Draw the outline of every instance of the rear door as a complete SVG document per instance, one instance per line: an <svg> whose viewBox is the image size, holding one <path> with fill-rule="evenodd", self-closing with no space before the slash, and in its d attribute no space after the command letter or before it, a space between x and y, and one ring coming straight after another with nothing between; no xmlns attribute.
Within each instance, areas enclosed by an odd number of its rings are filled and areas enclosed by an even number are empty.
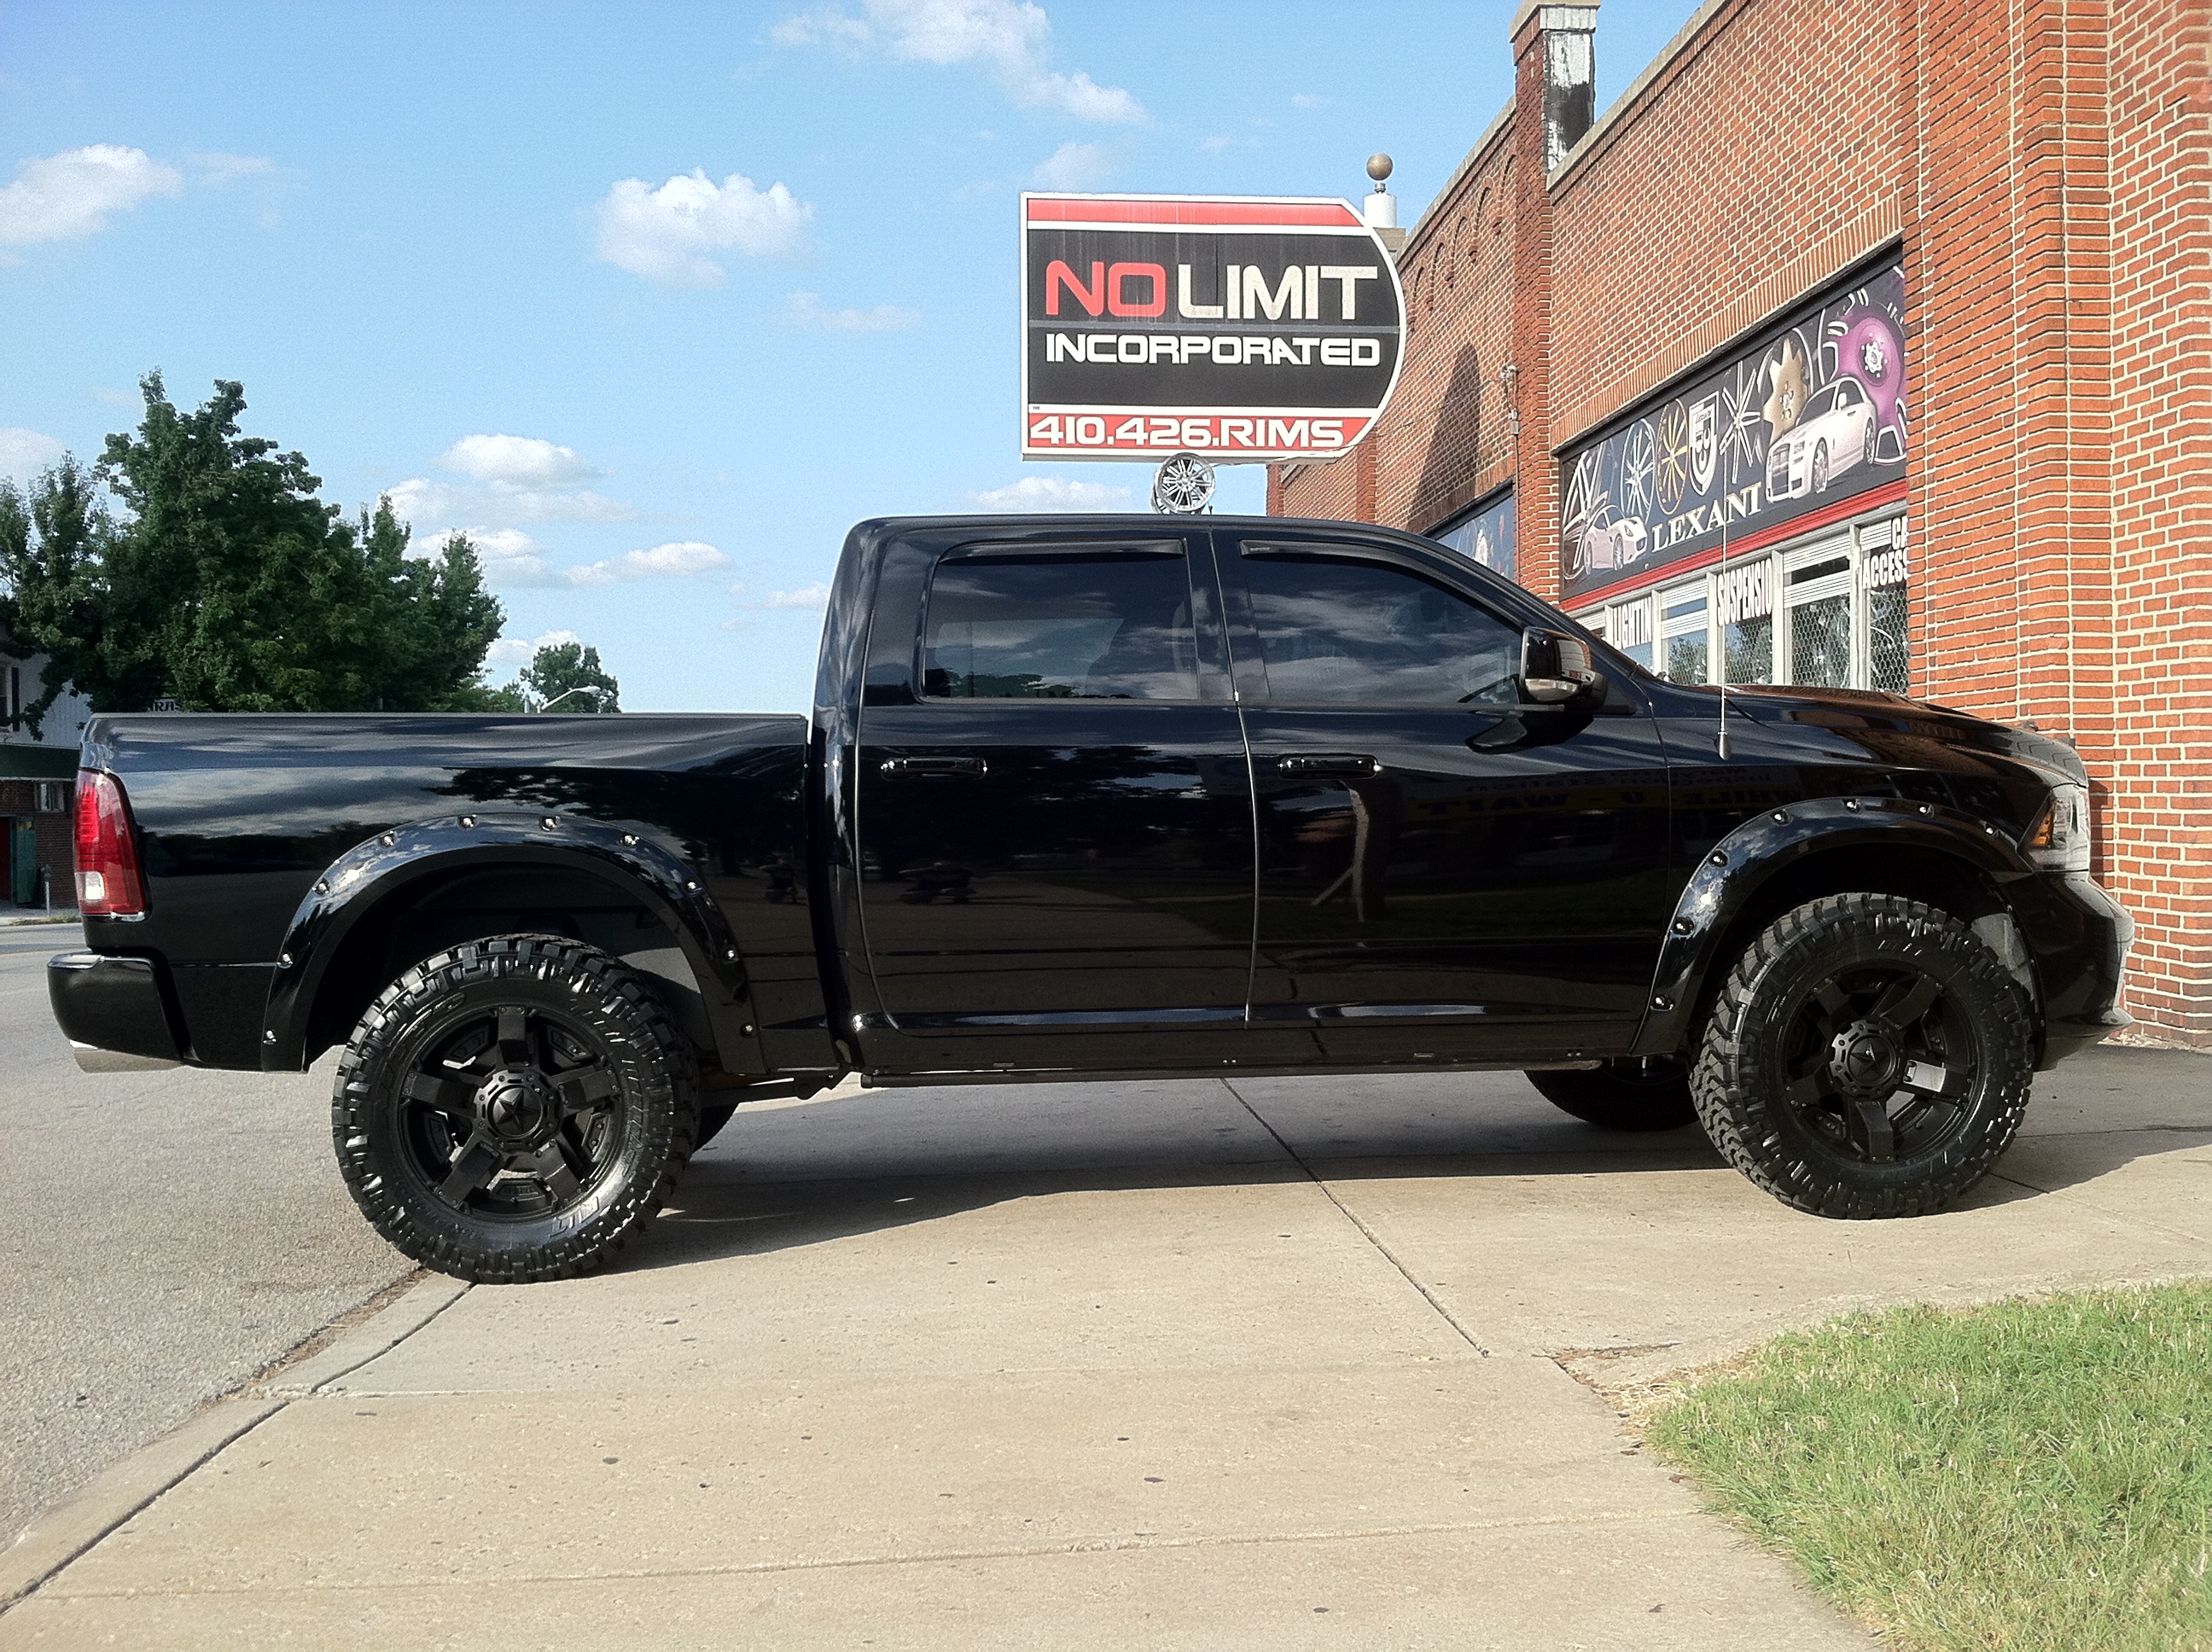
<svg viewBox="0 0 2212 1652"><path fill-rule="evenodd" d="M1668 871L1668 777L1653 717L1626 684L1600 713L1525 703L1518 679L1522 616L1445 558L1310 532L1224 533L1218 547L1255 787L1260 864L1252 1017L1255 1033L1275 1029L1272 1059L1369 1061L1565 1058L1625 1051L1641 1017L1674 891Z"/></svg>
<svg viewBox="0 0 2212 1652"><path fill-rule="evenodd" d="M1246 758L1229 684L1207 535L1167 526L1140 535L1036 535L947 546L917 566L888 569L878 595L857 747L856 793L863 921L877 1005L861 1026L871 1063L896 1070L1170 1066L1214 1061L1241 1036L1249 968L1253 893L1251 810Z"/></svg>

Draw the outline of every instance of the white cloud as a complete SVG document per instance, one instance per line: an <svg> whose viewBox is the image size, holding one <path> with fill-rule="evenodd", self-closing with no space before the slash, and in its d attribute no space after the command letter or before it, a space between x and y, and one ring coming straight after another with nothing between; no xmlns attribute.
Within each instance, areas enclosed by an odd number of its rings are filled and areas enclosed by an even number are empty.
<svg viewBox="0 0 2212 1652"><path fill-rule="evenodd" d="M984 66L1010 98L1023 106L1045 108L1097 124L1140 124L1149 117L1140 103L1125 88L1101 87L1086 73L1050 70L1050 21L1042 7L1024 0L864 0L865 17L854 17L830 6L789 18L771 30L771 39L784 46L829 45L846 51L883 49L896 58L945 66L976 64Z"/></svg>
<svg viewBox="0 0 2212 1652"><path fill-rule="evenodd" d="M716 547L702 542L678 541L623 553L620 556L571 568L565 574L568 584L581 586L598 586L659 577L697 577L730 566L732 558Z"/></svg>
<svg viewBox="0 0 2212 1652"><path fill-rule="evenodd" d="M62 443L35 430L21 428L0 428L0 476L27 484L39 472L59 461L66 451Z"/></svg>
<svg viewBox="0 0 2212 1652"><path fill-rule="evenodd" d="M195 182L205 185L217 185L241 176L266 174L275 171L274 162L268 157L236 155L221 152L204 152L188 155L185 159L196 172Z"/></svg>
<svg viewBox="0 0 2212 1652"><path fill-rule="evenodd" d="M489 528L556 521L618 522L632 519L639 513L632 505L580 486L602 474L574 449L539 439L501 434L471 434L455 442L437 461L441 468L471 477L472 484L451 483L419 477L408 478L385 490L396 514L410 523L474 521Z"/></svg>
<svg viewBox="0 0 2212 1652"><path fill-rule="evenodd" d="M1046 188L1074 191L1085 190L1111 177L1117 167L1110 150L1105 145L1070 141L1063 144L1033 170L1032 180Z"/></svg>
<svg viewBox="0 0 2212 1652"><path fill-rule="evenodd" d="M634 519L639 513L629 503L585 489L532 489L505 485L472 486L448 483L413 477L385 489L396 514L410 523L473 519L497 525L563 521L617 522Z"/></svg>
<svg viewBox="0 0 2212 1652"><path fill-rule="evenodd" d="M572 448L537 439L501 434L471 434L460 439L436 461L442 469L467 475L479 483L539 488L572 485L592 480L601 474Z"/></svg>
<svg viewBox="0 0 2212 1652"><path fill-rule="evenodd" d="M0 191L0 248L81 239L104 228L109 214L127 210L152 196L176 196L183 191L185 179L177 170L153 161L143 149L107 144L95 144L24 162L15 181Z"/></svg>
<svg viewBox="0 0 2212 1652"><path fill-rule="evenodd" d="M797 250L814 210L779 182L762 191L743 175L732 173L718 185L701 169L671 178L657 190L637 178L617 181L596 209L596 246L599 258L665 287L709 288L724 285L727 271L703 252L727 247L755 258L786 255Z"/></svg>
<svg viewBox="0 0 2212 1652"><path fill-rule="evenodd" d="M517 670L531 663L540 648L568 644L580 644L582 639L573 629L548 630L531 639L501 637L493 642L487 653L485 665L490 667L508 667Z"/></svg>
<svg viewBox="0 0 2212 1652"><path fill-rule="evenodd" d="M1293 95L1290 100L1292 106L1301 109L1310 109L1327 106L1334 100L1324 95L1301 93Z"/></svg>
<svg viewBox="0 0 2212 1652"><path fill-rule="evenodd" d="M830 586L825 581L817 581L793 590L769 592L760 598L742 601L740 606L750 609L784 610L818 610L825 606L830 594ZM730 587L732 594L744 598L749 587L740 582ZM724 629L744 629L744 623L726 623Z"/></svg>
<svg viewBox="0 0 2212 1652"><path fill-rule="evenodd" d="M920 312L882 303L868 310L852 308L830 309L822 307L817 294L798 290L787 295L783 318L787 325L802 328L861 332L898 331L912 327L921 320Z"/></svg>
<svg viewBox="0 0 2212 1652"><path fill-rule="evenodd" d="M563 586L569 581L546 560L548 549L520 529L477 526L417 532L410 543L410 555L427 557L440 554L455 532L465 536L477 550L488 584L501 588Z"/></svg>
<svg viewBox="0 0 2212 1652"><path fill-rule="evenodd" d="M1028 477L1000 489L969 492L963 497L968 509L1007 513L1079 513L1127 511L1134 507L1133 490L1125 486L1048 477Z"/></svg>

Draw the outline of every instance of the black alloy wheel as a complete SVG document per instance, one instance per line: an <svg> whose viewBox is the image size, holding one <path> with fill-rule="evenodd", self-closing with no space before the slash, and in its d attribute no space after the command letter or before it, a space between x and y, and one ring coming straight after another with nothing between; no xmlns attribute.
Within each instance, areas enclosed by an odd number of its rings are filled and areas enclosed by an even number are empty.
<svg viewBox="0 0 2212 1652"><path fill-rule="evenodd" d="M1664 1131L1693 1124L1698 1117L1691 1093L1689 1062L1679 1057L1613 1060L1595 1069L1537 1070L1525 1074L1533 1086L1547 1099L1572 1116L1603 1129L1627 1132Z"/></svg>
<svg viewBox="0 0 2212 1652"><path fill-rule="evenodd" d="M639 976L607 955L560 937L514 936L468 944L424 961L379 997L356 1029L340 1063L331 1116L340 1166L356 1203L392 1244L429 1266L474 1281L525 1281L559 1277L594 1268L663 1202L692 1149L698 1125L695 1056Z"/></svg>
<svg viewBox="0 0 2212 1652"><path fill-rule="evenodd" d="M1756 1183L1797 1209L1830 1216L1857 1218L1920 1214L1942 1207L1978 1181L2017 1133L2033 1079L2032 1033L2026 997L1997 957L1957 918L1921 903L1884 894L1828 896L1782 915L1747 949L1723 985L1707 1027L1692 1085L1698 1114L1717 1147Z"/></svg>

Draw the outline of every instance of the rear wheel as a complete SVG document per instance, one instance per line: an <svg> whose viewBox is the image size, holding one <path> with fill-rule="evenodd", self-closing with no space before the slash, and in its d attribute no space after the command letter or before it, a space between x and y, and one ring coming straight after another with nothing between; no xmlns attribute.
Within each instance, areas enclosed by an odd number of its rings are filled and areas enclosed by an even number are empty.
<svg viewBox="0 0 2212 1652"><path fill-rule="evenodd" d="M1526 1075L1534 1087L1555 1105L1577 1118L1608 1130L1642 1132L1674 1129L1693 1122L1697 1115L1690 1091L1689 1064L1680 1058L1614 1060L1592 1070L1532 1071Z"/></svg>
<svg viewBox="0 0 2212 1652"><path fill-rule="evenodd" d="M2027 1002L1998 957L1955 917L1925 904L1882 894L1826 896L1783 915L1758 938L1732 969L1712 1010L1692 1080L1697 1111L1716 1147L1754 1182L1797 1210L1839 1218L1918 1215L1941 1208L1978 1182L2011 1142L2023 1117L2033 1079L2033 1041Z"/></svg>
<svg viewBox="0 0 2212 1652"><path fill-rule="evenodd" d="M378 997L354 1032L339 1065L331 1112L339 1165L356 1204L392 1243L424 1265L469 1280L521 1283L594 1269L664 1202L694 1145L697 1124L696 1060L687 1042L638 975L606 954L560 937L511 936L462 944L418 964Z"/></svg>

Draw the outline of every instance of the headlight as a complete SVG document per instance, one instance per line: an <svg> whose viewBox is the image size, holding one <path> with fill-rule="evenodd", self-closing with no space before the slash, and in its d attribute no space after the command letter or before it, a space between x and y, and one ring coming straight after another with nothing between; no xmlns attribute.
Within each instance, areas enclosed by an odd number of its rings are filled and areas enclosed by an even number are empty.
<svg viewBox="0 0 2212 1652"><path fill-rule="evenodd" d="M2021 842L2029 859L2046 868L2071 872L2086 872L2090 868L2091 843L2088 797L2086 787L2069 782L2053 786L2045 805Z"/></svg>

